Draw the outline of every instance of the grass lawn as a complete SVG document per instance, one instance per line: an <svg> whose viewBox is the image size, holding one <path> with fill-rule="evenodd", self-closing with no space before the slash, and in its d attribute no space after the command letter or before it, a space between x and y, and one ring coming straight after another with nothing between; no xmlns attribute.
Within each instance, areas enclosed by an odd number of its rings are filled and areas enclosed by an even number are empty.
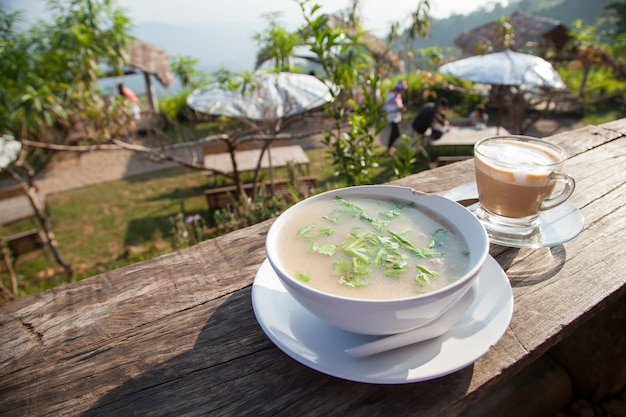
<svg viewBox="0 0 626 417"><path fill-rule="evenodd" d="M207 226L211 226L213 220L202 191L208 186L206 176L202 173L183 168L172 168L156 172L49 195L46 201L55 234L62 257L72 265L74 272L73 281L171 252L180 247L176 245L174 224L178 215L183 219L198 214L203 218ZM19 296L40 292L69 281L52 257L40 250L20 256L17 260L15 267L18 277ZM335 174L333 167L327 157L325 147L305 151L310 160L310 173L318 178L317 192L345 186L343 179ZM376 149L380 162L379 167L375 170L372 183L383 183L393 179L393 163L391 158L385 154L383 146ZM31 219L10 226L4 232L9 234L37 226ZM0 276L6 286L10 288L10 280L4 268ZM286 171L278 169L275 177L285 177Z"/></svg>
<svg viewBox="0 0 626 417"><path fill-rule="evenodd" d="M185 215L199 214L208 217L208 209L202 192L206 184L206 178L202 173L180 168L175 168L49 195L46 200L53 229L63 258L72 265L74 272L73 281L102 272L173 251L172 239L173 219L179 212ZM61 269L50 255L46 256L43 251L36 251L18 257L16 268L19 280L19 296L37 292L53 287L67 281L67 277L60 273ZM28 220L10 226L15 231L36 226L33 220ZM7 273L2 273L3 282L8 285Z"/></svg>

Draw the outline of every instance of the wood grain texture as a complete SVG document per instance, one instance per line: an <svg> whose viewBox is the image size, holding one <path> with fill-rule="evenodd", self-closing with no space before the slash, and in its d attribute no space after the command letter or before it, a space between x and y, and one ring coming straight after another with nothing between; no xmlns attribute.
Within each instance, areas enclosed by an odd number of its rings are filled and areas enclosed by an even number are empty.
<svg viewBox="0 0 626 417"><path fill-rule="evenodd" d="M599 126L590 126L550 138L566 148L571 156L565 168L578 181L572 200L581 210L587 223L581 236L563 245L544 249L515 249L492 245L490 252L506 271L513 287L516 308L507 334L483 357L460 372L427 382L392 386L355 383L331 377L310 369L289 358L270 342L257 323L250 303L251 283L265 255L264 242L271 220L206 242L188 249L14 301L0 307L0 409L5 416L190 415L242 416L287 415L326 416L454 416L491 391L494 387L524 368L603 308L626 297L624 243L626 187L626 119ZM473 161L463 161L392 182L430 193L441 193L473 179Z"/></svg>

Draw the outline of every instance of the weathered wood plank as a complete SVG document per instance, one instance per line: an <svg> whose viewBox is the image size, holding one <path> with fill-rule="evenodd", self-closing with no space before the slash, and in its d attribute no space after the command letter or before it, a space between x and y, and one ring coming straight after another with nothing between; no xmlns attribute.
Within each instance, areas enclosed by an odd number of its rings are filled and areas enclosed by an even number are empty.
<svg viewBox="0 0 626 417"><path fill-rule="evenodd" d="M566 147L571 156L565 169L577 179L577 187L572 199L586 219L586 228L578 238L561 246L536 250L506 248L492 244L490 252L506 271L513 287L516 308L509 329L495 347L472 365L449 376L421 383L391 386L352 383L316 372L289 358L270 342L256 321L250 301L250 286L265 255L264 240L270 221L205 242L188 249L35 295L19 299L0 307L0 407L5 415L25 416L126 415L254 415L453 416L490 392L493 388L525 367L603 308L626 297L624 244L626 187L626 119L595 127L589 127L550 138ZM473 179L473 161L463 161L393 182L427 192L441 193Z"/></svg>
<svg viewBox="0 0 626 417"><path fill-rule="evenodd" d="M10 324L11 329L18 328L23 335L19 340L26 343L23 348L14 343L9 346L0 345L0 366L22 366L28 359L24 356L32 352L33 340L37 341L46 355L55 354L60 348L66 353L133 330L148 323L160 320L211 300L236 291L251 283L258 267L264 258L264 236L269 225L267 222L248 229L232 233L223 239L209 240L195 247L84 280L68 286L62 286L40 294L19 299L9 304L11 310L9 314L4 307L0 311L0 333ZM11 340L14 336L9 335L5 340ZM35 352L35 357L39 357L40 352Z"/></svg>

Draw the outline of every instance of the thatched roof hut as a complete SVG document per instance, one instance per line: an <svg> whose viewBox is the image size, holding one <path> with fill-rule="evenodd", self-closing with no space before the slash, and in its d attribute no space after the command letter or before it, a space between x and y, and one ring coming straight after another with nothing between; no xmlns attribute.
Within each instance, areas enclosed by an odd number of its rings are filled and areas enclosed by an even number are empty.
<svg viewBox="0 0 626 417"><path fill-rule="evenodd" d="M156 93L153 85L150 76L154 76L164 87L168 87L174 82L174 75L170 69L167 53L162 48L133 38L131 41L127 50L128 60L128 66L125 75L138 73L138 71L143 73L150 107L153 113L157 113L157 102Z"/></svg>
<svg viewBox="0 0 626 417"><path fill-rule="evenodd" d="M157 46L143 42L137 39L133 39L128 49L129 61L129 66L148 74L152 75L165 87L169 87L174 80L174 76L170 69L167 53L161 48Z"/></svg>
<svg viewBox="0 0 626 417"><path fill-rule="evenodd" d="M566 42L571 38L568 28L559 21L548 17L536 16L517 11L510 16L508 23L513 27L514 37L510 49L518 51L531 48L537 50L542 54L548 49L553 48L558 52L562 50ZM465 55L473 55L484 52L487 48L491 53L507 49L502 40L502 35L497 32L500 25L493 21L462 34L454 40L455 45L459 47Z"/></svg>

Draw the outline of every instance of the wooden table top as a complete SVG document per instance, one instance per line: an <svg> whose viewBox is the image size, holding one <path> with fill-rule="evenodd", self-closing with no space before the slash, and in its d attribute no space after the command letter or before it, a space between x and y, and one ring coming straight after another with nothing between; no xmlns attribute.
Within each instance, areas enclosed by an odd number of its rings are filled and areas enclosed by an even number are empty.
<svg viewBox="0 0 626 417"><path fill-rule="evenodd" d="M270 168L270 157L272 167L283 167L290 163L298 165L308 164L309 160L301 145L290 145L288 146L271 147L266 150L261 161L261 168ZM226 152L222 153L208 154L204 156L204 166L227 174L233 172L233 166L230 153ZM251 150L237 151L235 155L235 159L240 172L256 170L261 151L259 148Z"/></svg>
<svg viewBox="0 0 626 417"><path fill-rule="evenodd" d="M35 210L32 205L28 197L24 194L10 198L1 200L0 201L0 225L8 224L23 219L32 218L36 216ZM45 197L43 193L37 193L37 197L43 205Z"/></svg>
<svg viewBox="0 0 626 417"><path fill-rule="evenodd" d="M479 140L487 137L511 134L508 130L502 127L490 126L483 129L477 129L472 126L451 126L449 131L444 134L439 140L430 141L430 146L456 146L465 145L470 146L475 144Z"/></svg>
<svg viewBox="0 0 626 417"><path fill-rule="evenodd" d="M256 320L251 303L252 282L265 257L264 241L271 220L202 243L193 247L10 302L0 307L0 407L4 415L43 416L90 415L200 415L407 416L454 416L531 363L609 304L624 300L626 293L626 242L624 238L626 225L626 118L599 126L590 126L549 138L565 147L571 156L565 168L578 182L571 200L582 212L587 223L578 238L559 246L542 249L517 249L491 245L490 253L506 272L513 289L515 307L511 323L502 338L482 358L455 373L428 381L398 385L380 385L350 382L311 369L288 357L268 339ZM407 177L393 183L425 192L441 194L473 179L473 161L468 160Z"/></svg>

